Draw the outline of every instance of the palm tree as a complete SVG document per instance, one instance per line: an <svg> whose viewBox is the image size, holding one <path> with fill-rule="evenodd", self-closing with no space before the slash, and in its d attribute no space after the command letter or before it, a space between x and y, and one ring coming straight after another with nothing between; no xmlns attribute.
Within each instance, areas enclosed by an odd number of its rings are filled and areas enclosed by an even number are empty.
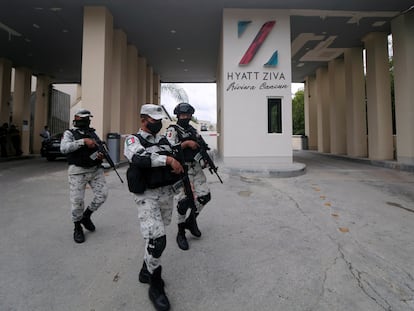
<svg viewBox="0 0 414 311"><path fill-rule="evenodd" d="M188 95L187 94L185 90L181 87L174 83L165 83L161 84L161 93L165 92L172 96L178 103L189 103ZM196 117L192 116L192 121L196 123L198 123L198 121ZM174 121L177 118L173 117Z"/></svg>
<svg viewBox="0 0 414 311"><path fill-rule="evenodd" d="M178 103L183 102L189 103L187 102L189 102L187 93L186 92L183 88L174 83L164 83L162 84L161 85L161 91L162 93L165 92L169 93Z"/></svg>

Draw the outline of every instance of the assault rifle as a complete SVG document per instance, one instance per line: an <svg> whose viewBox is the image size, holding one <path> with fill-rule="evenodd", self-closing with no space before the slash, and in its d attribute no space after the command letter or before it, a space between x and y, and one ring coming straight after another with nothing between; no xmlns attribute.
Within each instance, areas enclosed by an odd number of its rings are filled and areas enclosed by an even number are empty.
<svg viewBox="0 0 414 311"><path fill-rule="evenodd" d="M116 169L116 168L115 164L109 154L108 151L106 143L102 141L94 131L90 131L91 136L93 137L98 147L98 152L102 153L104 156L104 157L108 163L113 169L115 171L121 182L122 183L124 182Z"/></svg>
<svg viewBox="0 0 414 311"><path fill-rule="evenodd" d="M177 209L180 215L185 215L188 208L190 208L192 214L195 214L197 210L193 191L189 177L188 172L188 167L185 163L183 153L180 145L172 146L176 156L175 158L179 161L185 171L181 174L181 178L179 181L172 185L174 192L178 192L178 190L182 187L184 188L184 192L186 197L186 204L178 205Z"/></svg>
<svg viewBox="0 0 414 311"><path fill-rule="evenodd" d="M200 162L201 158L208 166L208 168L211 174L215 173L221 183L223 184L223 182L217 171L219 169L218 168L214 163L207 151L211 149L209 147L208 145L200 134L199 134L194 130L193 129L193 133L198 141L196 141L200 147L200 151L198 155L196 155L195 160Z"/></svg>
<svg viewBox="0 0 414 311"><path fill-rule="evenodd" d="M196 207L194 195L188 173L188 166L185 164L183 152L180 144L172 146L174 152L176 156L175 158L179 161L185 171L181 174L181 178L179 181L172 185L174 192L178 192L178 190L182 187L184 188L184 192L186 197L187 204L178 206L177 210L181 215L185 215L187 208L191 208L191 214L195 214L197 209ZM162 104L161 106L169 120L172 121L172 119L165 107Z"/></svg>
<svg viewBox="0 0 414 311"><path fill-rule="evenodd" d="M100 142L101 143L97 142L98 146L98 150L103 154L105 158L108 163L113 169L119 178L122 184L124 182L116 169L116 167L113 161L108 152L108 150L105 142L100 141Z"/></svg>

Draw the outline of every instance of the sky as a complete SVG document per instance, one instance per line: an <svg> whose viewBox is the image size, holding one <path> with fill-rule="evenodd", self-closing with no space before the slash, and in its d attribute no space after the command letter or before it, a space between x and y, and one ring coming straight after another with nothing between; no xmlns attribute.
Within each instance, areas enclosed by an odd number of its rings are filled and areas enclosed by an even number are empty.
<svg viewBox="0 0 414 311"><path fill-rule="evenodd" d="M194 108L195 110L194 116L201 121L208 121L216 125L217 120L216 101L217 101L216 90L216 83L177 83L177 85L183 88L186 92L188 96L189 102ZM172 117L174 108L178 103L170 94L165 93L161 93L161 103L167 110ZM297 90L304 87L303 83L292 83L292 94L295 94Z"/></svg>

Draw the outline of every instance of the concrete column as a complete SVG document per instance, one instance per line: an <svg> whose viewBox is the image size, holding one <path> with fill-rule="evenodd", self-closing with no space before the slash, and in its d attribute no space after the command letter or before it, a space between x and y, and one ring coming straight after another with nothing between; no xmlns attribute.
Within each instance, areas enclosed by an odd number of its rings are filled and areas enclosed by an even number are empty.
<svg viewBox="0 0 414 311"><path fill-rule="evenodd" d="M30 105L31 87L32 73L29 69L20 67L21 68L15 68L15 77L14 86L12 116L12 123L16 125L21 134L21 149L25 155L30 153L30 128L31 126L30 121L31 109Z"/></svg>
<svg viewBox="0 0 414 311"><path fill-rule="evenodd" d="M127 97L124 117L125 129L124 133L136 133L138 129L137 125L137 121L139 118L139 113L137 107L138 85L138 53L136 47L128 44L128 54L127 83Z"/></svg>
<svg viewBox="0 0 414 311"><path fill-rule="evenodd" d="M90 109L94 116L92 121L92 125L96 130L98 135L105 140L105 135L110 131L111 121L111 102L112 98L111 93L112 59L113 37L113 19L108 10L104 7L84 7L84 14L83 37L82 60L82 107Z"/></svg>
<svg viewBox="0 0 414 311"><path fill-rule="evenodd" d="M10 114L11 84L11 80L12 64L10 60L0 58L0 127L4 123L9 121Z"/></svg>
<svg viewBox="0 0 414 311"><path fill-rule="evenodd" d="M112 97L111 108L111 117L110 132L123 133L125 129L125 122L123 121L126 115L128 115L127 109L125 109L126 103L127 77L127 38L125 33L121 30L115 30L113 40L113 48L112 71L112 89L111 93Z"/></svg>
<svg viewBox="0 0 414 311"><path fill-rule="evenodd" d="M414 61L413 57L414 53L414 38L413 34L414 24L414 12L410 11L409 13L398 17L392 21L392 29L394 53L393 55L394 65L394 78L395 100L396 130L397 142L396 140L397 158L398 162L414 165L414 140L413 136L414 130L414 82Z"/></svg>
<svg viewBox="0 0 414 311"><path fill-rule="evenodd" d="M41 144L43 139L40 135L41 131L43 130L45 125L48 125L48 118L49 96L48 97L49 90L49 86L51 83L51 79L46 76L38 76L36 86L36 97L34 113L33 136L33 143L32 147L35 154L40 154Z"/></svg>
<svg viewBox="0 0 414 311"><path fill-rule="evenodd" d="M329 102L330 99L329 94L329 77L327 68L322 67L317 69L316 74L317 108L317 113L318 135L318 152L330 153L330 126L329 115L330 117Z"/></svg>
<svg viewBox="0 0 414 311"><path fill-rule="evenodd" d="M315 77L311 76L307 76L305 80L304 104L305 126L305 133L308 139L308 149L313 150L317 150L318 146L317 115L317 105L315 92L315 88L316 82Z"/></svg>
<svg viewBox="0 0 414 311"><path fill-rule="evenodd" d="M137 109L139 114L141 106L147 102L146 98L148 97L146 96L147 90L147 82L146 78L147 70L147 63L146 58L142 57L139 57L138 60L138 86L137 84L138 90ZM137 118L137 128L141 126L140 118Z"/></svg>
<svg viewBox="0 0 414 311"><path fill-rule="evenodd" d="M125 113L123 117L123 133L137 133L136 121L138 112L137 107L137 89L138 77L137 73L138 63L138 52L136 47L132 45L128 45L127 50L128 65L127 66L127 83L125 105Z"/></svg>
<svg viewBox="0 0 414 311"><path fill-rule="evenodd" d="M392 117L391 104L391 93L388 52L388 42L386 33L371 33L363 38L366 47L367 97L368 125L368 150L369 158L375 160L393 160L393 155Z"/></svg>
<svg viewBox="0 0 414 311"><path fill-rule="evenodd" d="M332 154L346 154L346 129L345 86L345 76L344 59L336 59L328 62L329 85L330 101L329 105L330 115L330 148Z"/></svg>
<svg viewBox="0 0 414 311"><path fill-rule="evenodd" d="M345 66L345 88L346 108L347 150L348 155L356 157L367 157L367 137L366 114L365 91L365 81L363 63L363 52L362 48L351 48L345 50L344 54Z"/></svg>
<svg viewBox="0 0 414 311"><path fill-rule="evenodd" d="M160 75L154 73L153 78L153 103L156 104L160 104L161 88L160 79Z"/></svg>
<svg viewBox="0 0 414 311"><path fill-rule="evenodd" d="M151 66L147 66L146 71L146 102L149 103L153 103L153 69Z"/></svg>

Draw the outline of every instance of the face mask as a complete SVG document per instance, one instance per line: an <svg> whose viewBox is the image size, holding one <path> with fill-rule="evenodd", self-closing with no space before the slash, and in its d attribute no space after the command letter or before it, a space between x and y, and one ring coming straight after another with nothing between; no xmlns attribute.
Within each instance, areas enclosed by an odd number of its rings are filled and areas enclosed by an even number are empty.
<svg viewBox="0 0 414 311"><path fill-rule="evenodd" d="M185 128L187 128L189 125L190 119L178 119L177 124L182 127Z"/></svg>
<svg viewBox="0 0 414 311"><path fill-rule="evenodd" d="M162 128L162 124L161 120L153 123L152 123L148 121L147 125L147 129L153 134L157 134L161 129Z"/></svg>
<svg viewBox="0 0 414 311"><path fill-rule="evenodd" d="M88 128L90 124L90 120L88 119L82 119L78 120L73 120L73 125L78 128Z"/></svg>

